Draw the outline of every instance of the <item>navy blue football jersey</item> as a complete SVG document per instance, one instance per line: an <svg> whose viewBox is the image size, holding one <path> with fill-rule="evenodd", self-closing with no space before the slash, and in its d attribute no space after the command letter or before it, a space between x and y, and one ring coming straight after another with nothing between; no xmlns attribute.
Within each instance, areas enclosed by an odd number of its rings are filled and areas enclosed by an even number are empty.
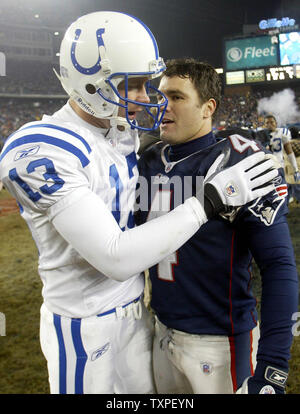
<svg viewBox="0 0 300 414"><path fill-rule="evenodd" d="M251 330L257 323L256 299L252 292L252 263L253 257L260 268L262 280L261 325L261 339L258 357L271 361L281 358L284 366L289 356L289 350L291 343L291 315L297 311L298 281L293 249L286 220L287 208L286 198L287 188L281 169L280 176L275 179L276 191L254 201L230 214L216 216L201 227L197 233L177 251L149 270L152 286L152 295L151 306L160 320L168 327L193 334L234 335ZM224 152L227 161L225 167L230 167L255 151L266 150L257 142L238 135L233 135L218 142L212 133L196 140L171 147L161 142L156 144L143 153L139 161L140 183L137 202L139 209L136 215L137 224L141 224L171 210L188 196L199 194L199 188L203 183L199 177L205 177L210 167L218 156ZM142 199L147 200L147 209L145 203Z"/></svg>

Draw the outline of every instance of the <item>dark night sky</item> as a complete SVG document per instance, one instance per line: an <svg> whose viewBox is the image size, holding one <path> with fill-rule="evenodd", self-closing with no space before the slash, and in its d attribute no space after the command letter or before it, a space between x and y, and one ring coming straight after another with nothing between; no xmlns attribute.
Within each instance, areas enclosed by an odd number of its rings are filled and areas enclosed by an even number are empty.
<svg viewBox="0 0 300 414"><path fill-rule="evenodd" d="M283 17L294 17L299 24L300 18L300 0L167 0L85 0L77 10L78 15L97 10L117 10L132 14L144 21L150 28L157 40L161 56L166 59L173 57L191 56L208 61L216 67L222 66L222 41L224 36L237 35L242 33L244 23L249 24L258 24L259 20L275 17L279 19ZM72 0L73 4L77 2Z"/></svg>

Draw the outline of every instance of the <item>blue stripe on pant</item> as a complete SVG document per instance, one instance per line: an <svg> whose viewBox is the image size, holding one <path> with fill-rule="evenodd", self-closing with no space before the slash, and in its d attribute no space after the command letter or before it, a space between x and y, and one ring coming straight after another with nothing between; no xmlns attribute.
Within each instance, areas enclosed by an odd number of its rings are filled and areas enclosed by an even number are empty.
<svg viewBox="0 0 300 414"><path fill-rule="evenodd" d="M66 394L66 352L63 337L61 326L61 317L55 314L53 315L54 319L53 320L57 335L59 347L59 393L62 394Z"/></svg>
<svg viewBox="0 0 300 414"><path fill-rule="evenodd" d="M77 357L76 361L75 384L75 394L83 394L83 381L84 371L87 360L87 355L84 349L80 333L81 325L81 319L77 319L73 318L71 323L71 327L73 342L76 353L76 357Z"/></svg>
<svg viewBox="0 0 300 414"><path fill-rule="evenodd" d="M76 363L74 383L74 390L75 394L83 394L84 392L83 382L85 366L87 361L87 355L84 349L81 337L81 319L73 318L71 321L71 332L73 343L74 349L76 353ZM68 361L63 334L61 323L61 316L54 314L54 324L56 331L59 347L59 394L67 394L67 367Z"/></svg>

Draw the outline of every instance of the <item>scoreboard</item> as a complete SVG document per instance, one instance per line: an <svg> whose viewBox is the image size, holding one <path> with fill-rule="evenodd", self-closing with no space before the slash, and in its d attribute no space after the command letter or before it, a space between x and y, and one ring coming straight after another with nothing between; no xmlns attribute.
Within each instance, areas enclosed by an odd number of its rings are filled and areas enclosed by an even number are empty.
<svg viewBox="0 0 300 414"><path fill-rule="evenodd" d="M293 31L293 32L246 37L224 39L223 58L224 75L225 84L229 85L261 83L268 83L280 81L293 81L300 80L300 32Z"/></svg>

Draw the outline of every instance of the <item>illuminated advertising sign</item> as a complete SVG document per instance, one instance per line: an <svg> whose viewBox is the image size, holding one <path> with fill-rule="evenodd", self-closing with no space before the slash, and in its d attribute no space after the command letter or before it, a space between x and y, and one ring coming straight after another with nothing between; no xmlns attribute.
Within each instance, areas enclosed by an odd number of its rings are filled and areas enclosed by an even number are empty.
<svg viewBox="0 0 300 414"><path fill-rule="evenodd" d="M262 30L279 28L283 27L294 26L296 21L295 20L288 17L285 17L280 20L277 20L277 18L273 18L266 20L261 20L259 23L259 28Z"/></svg>
<svg viewBox="0 0 300 414"><path fill-rule="evenodd" d="M283 33L279 34L279 39L280 59L280 64L283 65L300 64L300 32L291 32L289 33Z"/></svg>
<svg viewBox="0 0 300 414"><path fill-rule="evenodd" d="M248 83L257 82L261 82L265 81L265 70L263 69L253 69L251 70L246 70L246 82Z"/></svg>
<svg viewBox="0 0 300 414"><path fill-rule="evenodd" d="M267 35L265 36L261 36L249 38L235 39L225 41L225 63L227 70L234 70L259 67L268 66L273 66L278 64L278 40L277 36L271 36Z"/></svg>
<svg viewBox="0 0 300 414"><path fill-rule="evenodd" d="M240 84L244 83L245 81L244 71L236 71L234 72L227 72L226 75L226 83L227 85Z"/></svg>
<svg viewBox="0 0 300 414"><path fill-rule="evenodd" d="M269 81L280 81L293 79L296 77L293 66L286 66L284 67L273 67L266 69L266 80Z"/></svg>

